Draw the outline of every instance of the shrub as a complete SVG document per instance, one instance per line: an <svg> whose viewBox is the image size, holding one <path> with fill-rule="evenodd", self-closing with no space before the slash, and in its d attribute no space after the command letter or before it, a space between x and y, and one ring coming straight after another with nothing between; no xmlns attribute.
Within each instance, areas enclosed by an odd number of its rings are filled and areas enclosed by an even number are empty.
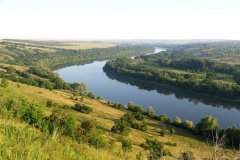
<svg viewBox="0 0 240 160"><path fill-rule="evenodd" d="M129 102L128 105L128 110L133 111L131 112L135 112L144 113L144 111L143 107L139 106L136 106L133 102Z"/></svg>
<svg viewBox="0 0 240 160"><path fill-rule="evenodd" d="M87 95L87 97L92 98L90 99L95 99L94 93L93 92L89 92Z"/></svg>
<svg viewBox="0 0 240 160"><path fill-rule="evenodd" d="M172 135L176 133L174 132L176 132L174 128L172 128L170 130L170 134Z"/></svg>
<svg viewBox="0 0 240 160"><path fill-rule="evenodd" d="M160 132L160 135L164 137L166 135L167 131L165 128L162 128Z"/></svg>
<svg viewBox="0 0 240 160"><path fill-rule="evenodd" d="M149 150L150 152L149 157L148 155L148 159L153 160L160 159L163 155L164 157L164 145L163 143L156 140L156 139L154 140L146 139L146 142L140 145L146 150Z"/></svg>
<svg viewBox="0 0 240 160"><path fill-rule="evenodd" d="M41 106L38 106L34 104L25 104L20 112L20 118L37 128L40 127L43 119L43 113L41 109Z"/></svg>
<svg viewBox="0 0 240 160"><path fill-rule="evenodd" d="M7 79L3 78L1 81L1 82L0 86L5 88L8 87L8 83Z"/></svg>
<svg viewBox="0 0 240 160"><path fill-rule="evenodd" d="M194 160L195 159L192 152L188 151L187 152L183 152L180 158L180 160Z"/></svg>
<svg viewBox="0 0 240 160"><path fill-rule="evenodd" d="M145 119L144 118L143 114L142 114L138 112L133 112L134 119L135 117L136 119L141 121Z"/></svg>
<svg viewBox="0 0 240 160"><path fill-rule="evenodd" d="M162 123L166 123L170 121L167 115L165 114L161 114L163 115L159 115L159 121L164 122Z"/></svg>
<svg viewBox="0 0 240 160"><path fill-rule="evenodd" d="M131 141L127 140L122 137L120 139L122 146L122 148L124 152L131 151L132 147L132 145Z"/></svg>
<svg viewBox="0 0 240 160"><path fill-rule="evenodd" d="M98 149L98 148L102 148L106 147L106 141L103 135L103 132L100 130L95 128L95 129L90 132L90 135L88 135L88 144Z"/></svg>
<svg viewBox="0 0 240 160"><path fill-rule="evenodd" d="M112 132L124 135L128 135L130 132L131 131L129 123L128 123L124 120L117 120L115 123L115 124L111 129Z"/></svg>
<svg viewBox="0 0 240 160"><path fill-rule="evenodd" d="M66 115L68 116L65 116L62 120L63 133L66 135L71 136L69 137L74 137L76 133L77 127L77 123L76 119L72 116L70 115Z"/></svg>
<svg viewBox="0 0 240 160"><path fill-rule="evenodd" d="M79 130L81 133L79 134L85 134L85 135L89 133L96 127L94 123L91 121L87 120L82 122L81 123Z"/></svg>
<svg viewBox="0 0 240 160"><path fill-rule="evenodd" d="M53 107L53 103L54 104L52 100L48 99L50 100L47 100L46 105L46 107L50 108Z"/></svg>
<svg viewBox="0 0 240 160"><path fill-rule="evenodd" d="M84 104L80 104L79 103L75 104L76 105L72 108L75 110L79 112L86 113L84 114L88 114L92 112L93 112L92 108Z"/></svg>

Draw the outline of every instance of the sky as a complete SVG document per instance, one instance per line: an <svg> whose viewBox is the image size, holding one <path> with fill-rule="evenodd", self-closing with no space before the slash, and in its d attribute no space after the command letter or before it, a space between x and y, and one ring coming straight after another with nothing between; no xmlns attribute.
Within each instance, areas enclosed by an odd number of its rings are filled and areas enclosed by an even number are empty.
<svg viewBox="0 0 240 160"><path fill-rule="evenodd" d="M114 39L229 39L240 40L240 0L0 0L0 39L12 38L17 39L74 40Z"/></svg>

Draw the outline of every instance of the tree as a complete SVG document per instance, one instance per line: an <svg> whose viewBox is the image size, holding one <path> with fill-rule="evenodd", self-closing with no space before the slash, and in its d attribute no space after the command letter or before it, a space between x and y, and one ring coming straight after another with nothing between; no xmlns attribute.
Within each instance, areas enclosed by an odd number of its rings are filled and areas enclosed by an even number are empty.
<svg viewBox="0 0 240 160"><path fill-rule="evenodd" d="M176 125L180 125L181 123L181 119L180 118L176 116L173 121L174 124Z"/></svg>
<svg viewBox="0 0 240 160"><path fill-rule="evenodd" d="M81 84L77 83L73 83L72 85L71 83L71 87L74 91L75 90L76 93L82 96L85 95L86 95L87 91L86 92L87 88L87 87L85 83L79 83Z"/></svg>
<svg viewBox="0 0 240 160"><path fill-rule="evenodd" d="M193 122L188 120L186 120L183 124L184 128L188 129L192 129L193 127Z"/></svg>
<svg viewBox="0 0 240 160"><path fill-rule="evenodd" d="M212 132L217 130L219 128L219 124L217 119L211 116L207 116L207 117L202 118L200 124L199 122L196 126L197 131L198 130L200 134L202 134L206 135L208 133L212 133Z"/></svg>
<svg viewBox="0 0 240 160"><path fill-rule="evenodd" d="M7 79L3 78L1 82L1 87L5 87L4 88L8 87L8 83Z"/></svg>
<svg viewBox="0 0 240 160"><path fill-rule="evenodd" d="M163 115L159 115L159 120L164 123L165 123L169 121L170 121L167 115L165 114L161 114Z"/></svg>
<svg viewBox="0 0 240 160"><path fill-rule="evenodd" d="M148 106L146 111L146 115L150 117L154 116L155 115L155 111L152 106Z"/></svg>

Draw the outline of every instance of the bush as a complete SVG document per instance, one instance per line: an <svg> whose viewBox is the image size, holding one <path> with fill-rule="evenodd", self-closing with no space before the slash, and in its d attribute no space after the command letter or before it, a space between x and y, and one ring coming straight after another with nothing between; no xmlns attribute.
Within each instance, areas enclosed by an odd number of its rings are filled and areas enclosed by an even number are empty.
<svg viewBox="0 0 240 160"><path fill-rule="evenodd" d="M188 151L187 152L183 152L180 158L180 160L194 160L195 159L192 152Z"/></svg>
<svg viewBox="0 0 240 160"><path fill-rule="evenodd" d="M76 132L77 128L77 122L75 118L76 117L70 116L72 115L68 115L64 117L62 121L63 132L65 136L66 135L71 137L75 137Z"/></svg>
<svg viewBox="0 0 240 160"><path fill-rule="evenodd" d="M78 129L79 132L82 132L78 134L85 134L85 135L89 133L96 127L94 123L91 121L87 120L82 122L81 123L81 124L79 128Z"/></svg>
<svg viewBox="0 0 240 160"><path fill-rule="evenodd" d="M92 112L93 112L92 108L84 104L80 104L79 103L75 104L76 105L72 108L75 110L79 112L86 113L84 114L88 114Z"/></svg>
<svg viewBox="0 0 240 160"><path fill-rule="evenodd" d="M144 113L144 111L143 107L139 106L136 106L133 102L129 102L128 105L128 110L133 111L131 112L135 112Z"/></svg>
<svg viewBox="0 0 240 160"><path fill-rule="evenodd" d="M1 81L1 82L0 86L5 88L8 87L8 83L7 79L3 78Z"/></svg>
<svg viewBox="0 0 240 160"><path fill-rule="evenodd" d="M124 152L131 151L132 147L132 145L131 141L127 140L122 137L120 139L122 146L122 148Z"/></svg>
<svg viewBox="0 0 240 160"><path fill-rule="evenodd" d="M133 114L134 118L140 121L144 120L144 118L143 114L142 114L138 112L133 112Z"/></svg>
<svg viewBox="0 0 240 160"><path fill-rule="evenodd" d="M162 128L160 132L160 135L164 137L166 135L167 131L165 128Z"/></svg>
<svg viewBox="0 0 240 160"><path fill-rule="evenodd" d="M90 132L91 134L87 137L89 137L88 140L88 144L98 149L98 148L102 148L106 147L106 141L103 135L103 132L102 131L98 129L95 129Z"/></svg>
<svg viewBox="0 0 240 160"><path fill-rule="evenodd" d="M93 92L89 92L87 95L87 97L92 98L90 99L95 99L94 93Z"/></svg>
<svg viewBox="0 0 240 160"><path fill-rule="evenodd" d="M170 121L167 115L165 114L161 115L159 115L159 121L164 122L162 123L166 123Z"/></svg>
<svg viewBox="0 0 240 160"><path fill-rule="evenodd" d="M172 135L176 133L174 132L176 132L174 128L172 128L170 130L170 134Z"/></svg>
<svg viewBox="0 0 240 160"><path fill-rule="evenodd" d="M40 106L38 106L34 104L28 104L26 103L23 107L20 114L20 118L37 128L39 128L41 126L43 118L43 113Z"/></svg>
<svg viewBox="0 0 240 160"><path fill-rule="evenodd" d="M115 123L115 124L111 129L112 132L124 135L128 135L130 132L131 131L129 123L128 123L124 120L117 120Z"/></svg>
<svg viewBox="0 0 240 160"><path fill-rule="evenodd" d="M141 143L142 148L146 149L144 150L149 150L150 152L150 156L149 154L148 159L153 160L159 159L163 157L161 156L164 156L164 144L160 142L155 139L155 140L146 139L146 142L142 144Z"/></svg>
<svg viewBox="0 0 240 160"><path fill-rule="evenodd" d="M46 105L46 107L50 108L53 107L53 103L54 104L52 100L48 99L50 100L47 100Z"/></svg>

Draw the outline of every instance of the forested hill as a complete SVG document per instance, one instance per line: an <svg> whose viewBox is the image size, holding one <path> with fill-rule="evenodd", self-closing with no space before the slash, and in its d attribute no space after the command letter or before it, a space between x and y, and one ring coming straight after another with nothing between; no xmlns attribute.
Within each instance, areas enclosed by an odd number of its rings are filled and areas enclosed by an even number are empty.
<svg viewBox="0 0 240 160"><path fill-rule="evenodd" d="M179 47L179 50L175 49L171 49L167 51L152 55L136 57L134 60L126 58L114 60L107 63L105 67L105 71L111 71L116 73L146 80L157 81L155 82L164 83L209 95L210 96L217 96L221 98L226 98L226 100L234 101L238 101L240 96L240 66L237 64L228 63L228 60L232 58L237 63L239 56L238 51L240 47L240 44L224 43L225 47L218 44L197 44L186 46L186 45ZM213 53L213 50L218 53ZM212 58L207 58L211 55ZM211 46L216 46L212 48ZM226 56L231 55L233 56Z"/></svg>
<svg viewBox="0 0 240 160"><path fill-rule="evenodd" d="M5 41L0 41L0 62L4 63L8 63L12 64L30 66L40 66L46 68L51 68L58 67L62 65L71 65L86 62L97 60L114 59L114 58L140 55L153 52L154 48L150 46L143 46L123 45L119 45L112 47L102 48L82 49L78 49L74 46L68 45L71 49L65 49L66 45L61 48L60 44L55 46L49 45L44 46L33 43L32 44L27 41L29 43L20 43L19 41L15 41L11 40L12 41L3 40ZM39 43L44 45L46 43Z"/></svg>

